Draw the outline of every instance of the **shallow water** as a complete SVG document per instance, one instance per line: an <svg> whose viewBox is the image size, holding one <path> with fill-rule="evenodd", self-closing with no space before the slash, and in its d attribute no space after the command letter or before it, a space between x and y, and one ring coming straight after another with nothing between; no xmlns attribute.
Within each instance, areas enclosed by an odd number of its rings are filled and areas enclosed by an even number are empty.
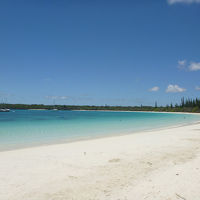
<svg viewBox="0 0 200 200"><path fill-rule="evenodd" d="M99 137L112 135L132 133L145 130L160 128L168 126L178 125L200 121L200 115L184 114L159 113L141 112L124 112L90 111L69 111L25 110L16 110L5 113L0 113L0 150L12 149L50 143L66 142L83 139Z"/></svg>

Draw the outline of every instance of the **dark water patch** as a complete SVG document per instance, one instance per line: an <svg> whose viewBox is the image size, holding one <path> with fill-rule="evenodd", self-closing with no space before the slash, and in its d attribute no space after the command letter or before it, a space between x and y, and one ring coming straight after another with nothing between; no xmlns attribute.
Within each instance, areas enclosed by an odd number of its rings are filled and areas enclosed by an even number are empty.
<svg viewBox="0 0 200 200"><path fill-rule="evenodd" d="M3 122L12 122L17 120L15 119L1 119L0 117L0 123Z"/></svg>

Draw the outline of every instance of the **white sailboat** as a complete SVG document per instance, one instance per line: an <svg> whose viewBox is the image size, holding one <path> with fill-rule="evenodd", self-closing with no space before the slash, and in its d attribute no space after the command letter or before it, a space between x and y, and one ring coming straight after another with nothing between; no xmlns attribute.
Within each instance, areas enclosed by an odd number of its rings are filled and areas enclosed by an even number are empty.
<svg viewBox="0 0 200 200"><path fill-rule="evenodd" d="M10 109L0 109L0 112L10 112Z"/></svg>
<svg viewBox="0 0 200 200"><path fill-rule="evenodd" d="M0 108L0 112L10 112L10 109L8 109L3 106L5 108ZM2 103L0 104L5 105L6 101L7 103L7 98L3 98L5 99L2 99Z"/></svg>

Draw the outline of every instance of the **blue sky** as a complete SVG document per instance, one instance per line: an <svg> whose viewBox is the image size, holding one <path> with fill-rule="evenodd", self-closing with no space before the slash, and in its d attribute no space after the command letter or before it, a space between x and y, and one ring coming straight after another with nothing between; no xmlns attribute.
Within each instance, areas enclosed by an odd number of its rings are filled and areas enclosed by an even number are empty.
<svg viewBox="0 0 200 200"><path fill-rule="evenodd" d="M55 100L56 104L123 105L153 105L156 100L160 106L172 102L179 102L181 97L200 97L200 0L194 0L75 0L5 0L0 0L0 69L1 73L0 82L0 100L12 103L36 103L51 104Z"/></svg>

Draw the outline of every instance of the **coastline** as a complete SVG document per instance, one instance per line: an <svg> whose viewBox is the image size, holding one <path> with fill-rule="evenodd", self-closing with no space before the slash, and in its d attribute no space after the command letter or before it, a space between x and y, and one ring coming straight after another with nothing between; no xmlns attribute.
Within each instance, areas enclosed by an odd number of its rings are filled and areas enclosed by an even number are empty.
<svg viewBox="0 0 200 200"><path fill-rule="evenodd" d="M177 114L189 114L200 115L200 113L198 112L172 112L156 111L134 111L118 110L55 110L58 111L92 111L107 112L140 112L144 113L142 112L146 113L144 112L153 113L162 113ZM49 111L49 109L25 109L23 110L27 110L42 111ZM11 109L14 110L16 109Z"/></svg>
<svg viewBox="0 0 200 200"><path fill-rule="evenodd" d="M19 150L22 149L35 148L39 147L63 144L67 144L84 141L97 140L95 139L109 138L123 136L135 134L141 134L139 133L158 131L163 130L167 130L175 128L188 126L191 125L200 124L200 119L196 121L186 122L188 123L185 122L172 125L167 124L159 127L153 128L143 129L145 130L127 131L115 132L102 135L90 136L79 137L75 138L58 140L50 141L49 141L45 143L44 142L40 143L30 143L26 145L18 145L5 148L0 148L0 152L11 151ZM189 114L200 115L200 113L179 113L171 112L171 114ZM146 111L118 111L121 112L143 112L145 113ZM117 111L107 111L110 112L119 112ZM161 113L169 113L167 112L158 112ZM152 111L147 111L149 112L151 112Z"/></svg>
<svg viewBox="0 0 200 200"><path fill-rule="evenodd" d="M199 175L200 171L200 123L177 127L165 128L161 130L154 130L141 132L138 134L132 134L79 141L63 144L57 144L0 152L0 199L25 200L25 199L36 200L43 200L52 199L56 200L65 199L86 200L91 199L96 200L107 199L111 200L122 199L132 200L133 196L138 200L182 199L178 196L180 196L186 199L198 200L200 195L200 179Z"/></svg>
<svg viewBox="0 0 200 200"><path fill-rule="evenodd" d="M144 112L151 113L161 113L176 114L189 114L200 115L200 113L192 112L170 112L156 111L128 111L118 110L120 111L114 110L70 110L73 111L92 111L107 112L139 112L146 113Z"/></svg>

